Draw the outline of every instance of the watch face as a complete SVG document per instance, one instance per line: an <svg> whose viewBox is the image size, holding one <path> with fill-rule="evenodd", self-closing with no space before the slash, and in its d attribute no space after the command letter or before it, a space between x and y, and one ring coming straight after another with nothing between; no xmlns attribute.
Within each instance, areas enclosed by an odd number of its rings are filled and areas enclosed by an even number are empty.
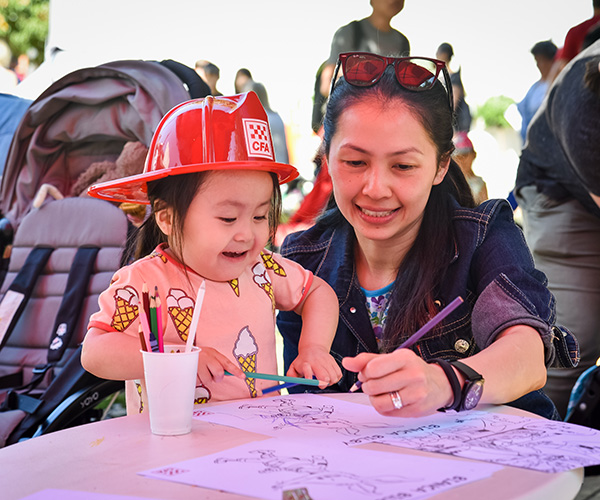
<svg viewBox="0 0 600 500"><path fill-rule="evenodd" d="M481 398L483 390L483 381L476 381L469 387L464 397L463 406L464 410L469 410L473 408L477 405Z"/></svg>

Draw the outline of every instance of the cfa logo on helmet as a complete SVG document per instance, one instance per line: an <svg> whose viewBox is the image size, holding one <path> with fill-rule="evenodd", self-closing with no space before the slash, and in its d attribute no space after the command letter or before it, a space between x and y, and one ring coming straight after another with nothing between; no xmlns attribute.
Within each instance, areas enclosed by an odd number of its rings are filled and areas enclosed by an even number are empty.
<svg viewBox="0 0 600 500"><path fill-rule="evenodd" d="M249 157L259 157L274 160L269 127L268 123L266 121L255 119L243 119L246 144Z"/></svg>

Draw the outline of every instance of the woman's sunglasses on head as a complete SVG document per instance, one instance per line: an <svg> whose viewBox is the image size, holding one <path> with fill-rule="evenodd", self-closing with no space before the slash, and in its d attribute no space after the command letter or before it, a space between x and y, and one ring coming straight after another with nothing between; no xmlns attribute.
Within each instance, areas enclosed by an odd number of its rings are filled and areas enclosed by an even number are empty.
<svg viewBox="0 0 600 500"><path fill-rule="evenodd" d="M396 79L401 86L412 91L425 91L431 89L439 78L440 72L444 75L443 87L445 87L451 111L453 111L453 96L449 75L444 62L436 59L421 57L388 57L366 52L347 52L340 53L331 84L331 94L335 86L340 67L346 82L354 86L363 87L371 86L378 82L390 64L394 67Z"/></svg>

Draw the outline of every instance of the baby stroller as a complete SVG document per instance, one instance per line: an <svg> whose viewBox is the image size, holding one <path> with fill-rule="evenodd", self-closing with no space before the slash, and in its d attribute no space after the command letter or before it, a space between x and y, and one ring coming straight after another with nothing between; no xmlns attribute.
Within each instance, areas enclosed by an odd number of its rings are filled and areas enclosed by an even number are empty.
<svg viewBox="0 0 600 500"><path fill-rule="evenodd" d="M94 420L104 413L96 408L98 402L122 390L123 382L102 380L86 372L80 365L80 348L90 315L98 309L97 296L107 287L114 271L120 267L125 243L133 226L124 211L110 202L87 197L81 183L91 169L105 176L110 167L119 167L124 154L134 149L139 154L127 166L142 171L145 151L162 116L175 105L188 99L207 96L210 89L192 69L174 61L117 61L95 67L78 70L57 81L32 103L20 122L11 143L0 190L0 208L3 218L3 267L0 294L0 447L23 439ZM72 191L78 185L82 194ZM98 179L91 176L90 184Z"/></svg>

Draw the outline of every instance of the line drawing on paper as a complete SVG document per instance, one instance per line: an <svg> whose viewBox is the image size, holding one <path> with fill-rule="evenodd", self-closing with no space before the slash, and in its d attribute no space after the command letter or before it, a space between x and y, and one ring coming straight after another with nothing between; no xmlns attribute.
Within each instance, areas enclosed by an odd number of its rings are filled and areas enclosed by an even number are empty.
<svg viewBox="0 0 600 500"><path fill-rule="evenodd" d="M423 478L413 477L409 478L401 475L364 476L345 471L330 470L328 459L321 455L312 455L308 457L281 455L271 449L256 449L247 452L253 456L237 457L221 457L214 460L215 464L221 464L234 462L255 463L263 468L258 470L258 474L281 473L294 473L298 476L274 482L271 486L272 489L279 490L287 489L291 487L313 485L332 486L371 496L380 494L380 489L377 485L393 483L403 484L423 482Z"/></svg>
<svg viewBox="0 0 600 500"><path fill-rule="evenodd" d="M419 450L493 462L513 466L555 472L576 468L588 463L597 462L597 458L600 454L600 442L597 431L579 426L567 425L563 422L540 419L524 419L498 414L478 414L457 416L454 422L439 426L429 426L425 429L400 429L390 432L384 432L376 436L364 436L351 443L378 441ZM386 436L381 440L381 434Z"/></svg>
<svg viewBox="0 0 600 500"><path fill-rule="evenodd" d="M271 422L274 430L280 430L289 427L305 430L317 428L331 430L341 434L350 435L358 435L366 428L393 428L393 426L383 423L364 424L356 425L347 419L336 417L335 412L335 405L329 404L320 404L316 405L301 403L291 398L272 399L269 403L257 404L243 404L239 408L254 416Z"/></svg>

